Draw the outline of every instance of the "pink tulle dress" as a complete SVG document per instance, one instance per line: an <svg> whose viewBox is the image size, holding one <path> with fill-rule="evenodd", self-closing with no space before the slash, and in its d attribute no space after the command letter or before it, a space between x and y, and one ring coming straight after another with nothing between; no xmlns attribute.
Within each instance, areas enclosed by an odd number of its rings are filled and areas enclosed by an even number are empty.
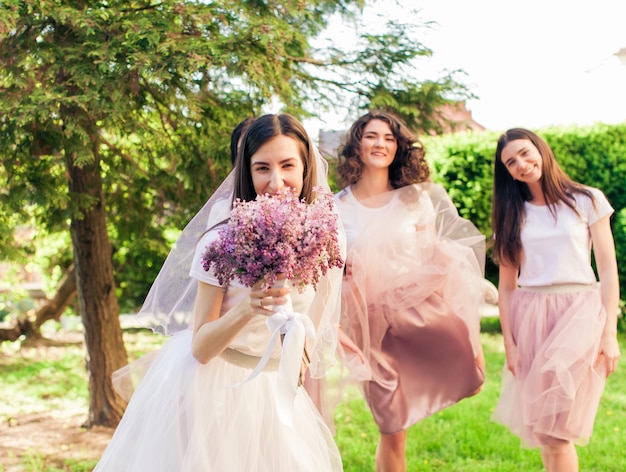
<svg viewBox="0 0 626 472"><path fill-rule="evenodd" d="M600 340L606 321L606 314L602 304L600 288L591 266L591 243L589 226L613 211L605 197L599 190L590 188L596 199L595 207L587 196L576 195L576 205L579 215L564 205L559 206L556 219L546 206L536 206L526 202L526 221L521 234L525 257L522 261L518 282L520 287L512 293L509 303L509 315L512 334L517 347L516 376L504 366L500 399L491 419L505 425L520 438L523 447L532 448L550 444L556 440L573 442L579 445L585 445L591 436L598 407L605 384L606 375L604 363L594 365L598 355Z"/></svg>
<svg viewBox="0 0 626 472"><path fill-rule="evenodd" d="M402 188L368 201L357 201L349 187L336 194L336 201L346 232L348 242L347 275L343 278L341 327L361 349L371 368L371 379L362 383L365 397L381 433L395 433L406 429L416 422L474 393L484 383L484 374L475 359L481 353L479 333L479 305L482 299L484 252L484 236L468 221L461 218L443 188L434 184L419 184Z"/></svg>

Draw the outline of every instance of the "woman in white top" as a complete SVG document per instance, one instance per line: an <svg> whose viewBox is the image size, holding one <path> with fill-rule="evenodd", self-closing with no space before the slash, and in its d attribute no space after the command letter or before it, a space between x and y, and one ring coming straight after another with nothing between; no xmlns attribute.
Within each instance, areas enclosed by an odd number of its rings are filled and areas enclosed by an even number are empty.
<svg viewBox="0 0 626 472"><path fill-rule="evenodd" d="M590 436L606 377L615 370L620 354L616 335L619 292L616 258L609 218L613 210L601 191L572 181L559 166L549 145L535 133L525 129L510 129L499 138L495 157L492 225L495 239L492 256L499 265L499 310L506 355L501 397L493 417L521 438L524 447L540 447L546 471L578 471L578 461L575 444L585 444ZM591 264L592 246L601 284L597 283Z"/></svg>
<svg viewBox="0 0 626 472"><path fill-rule="evenodd" d="M174 335L157 354L131 399L124 416L95 471L143 471L334 472L342 470L341 458L330 431L304 388L299 388L282 375L285 362L300 368L303 351L289 352L287 344L275 343L266 323L274 307L286 303L286 294L291 293L294 312L309 317L316 332L307 337L311 377L322 377L333 358L338 328L341 269L332 269L321 279L316 292L311 285L303 292L274 286L264 291L257 285L249 289L236 281L222 288L215 274L204 270L200 261L207 245L218 236L218 230L229 216L233 199L254 200L257 194L275 194L289 187L296 189L301 198L311 203L316 185L326 185L326 168L301 124L288 114L261 116L253 122L243 136L235 169L200 212L188 225L165 263L139 315L154 317L160 331ZM266 365L260 362L264 353L272 353ZM131 365L121 376L135 373Z"/></svg>

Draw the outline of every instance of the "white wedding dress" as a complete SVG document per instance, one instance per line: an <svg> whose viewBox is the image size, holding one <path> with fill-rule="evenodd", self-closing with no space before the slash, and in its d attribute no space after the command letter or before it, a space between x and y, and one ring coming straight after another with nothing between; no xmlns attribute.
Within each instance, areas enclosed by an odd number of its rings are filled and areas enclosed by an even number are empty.
<svg viewBox="0 0 626 472"><path fill-rule="evenodd" d="M292 410L293 428L280 420L277 410L279 379L278 365L281 352L280 341L273 346L271 360L258 376L246 381L257 365L270 340L271 333L265 323L266 317L261 316L252 320L236 337L225 352L203 366L191 354L191 330L177 332L161 349L132 397L125 414L95 471L230 472L321 472L342 470L341 458L330 431L303 386L297 388ZM308 313L310 306L315 304L315 293L310 286L304 293L292 292L294 312ZM222 314L239 302L249 289L233 283L224 298ZM209 281L213 278L199 268L199 272L193 270L191 275ZM204 244L199 244L195 260Z"/></svg>

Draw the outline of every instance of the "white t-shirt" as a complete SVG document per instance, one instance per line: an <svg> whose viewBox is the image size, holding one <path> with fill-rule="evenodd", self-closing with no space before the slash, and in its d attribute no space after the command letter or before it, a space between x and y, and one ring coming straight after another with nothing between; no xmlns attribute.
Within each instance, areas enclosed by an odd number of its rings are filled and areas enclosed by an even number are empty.
<svg viewBox="0 0 626 472"><path fill-rule="evenodd" d="M335 202L341 217L346 236L348 250L351 248L357 238L368 225L375 224L379 221L384 221L385 214L393 208L399 205L403 208L406 215L402 231L414 231L417 226L429 224L435 217L433 205L427 193L419 190L419 206L411 209L397 201L398 196L396 191L389 201L377 207L368 207L359 202L352 192L349 185L335 195ZM401 228L389 228L390 233L399 232Z"/></svg>
<svg viewBox="0 0 626 472"><path fill-rule="evenodd" d="M591 251L592 243L589 227L602 218L613 213L613 209L602 192L597 189L588 187L596 199L596 208L587 196L575 193L576 207L581 215L578 215L562 202L558 207L556 221L548 206L539 206L525 202L526 220L521 232L521 240L524 253L522 258L518 283L522 286L543 286L559 284L592 284L596 282L596 277L591 266Z"/></svg>

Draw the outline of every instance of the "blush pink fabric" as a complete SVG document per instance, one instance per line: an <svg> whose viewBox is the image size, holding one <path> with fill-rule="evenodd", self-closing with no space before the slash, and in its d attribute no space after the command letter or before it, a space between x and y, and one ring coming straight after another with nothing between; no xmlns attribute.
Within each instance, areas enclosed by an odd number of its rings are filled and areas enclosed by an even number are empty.
<svg viewBox="0 0 626 472"><path fill-rule="evenodd" d="M484 238L469 220L461 218L442 187L432 184L419 184L396 190L386 199L383 209L361 204L351 195L337 195L336 201L348 233L356 236L348 251L349 275L344 278L342 293L342 328L361 349L371 368L371 379L362 384L364 393L381 433L396 433L475 392L484 383L484 374L474 361L480 351L479 322L479 306L482 300L484 252Z"/></svg>
<svg viewBox="0 0 626 472"><path fill-rule="evenodd" d="M594 366L599 350L599 345L606 318L600 295L599 284L563 293L516 290L510 300L510 312L513 336L518 348L518 357L515 376L504 366L501 396L492 418L505 425L521 438L523 447L531 448L553 443L554 439L572 441L580 445L586 444L591 436L600 399L605 386L606 374L604 363Z"/></svg>

